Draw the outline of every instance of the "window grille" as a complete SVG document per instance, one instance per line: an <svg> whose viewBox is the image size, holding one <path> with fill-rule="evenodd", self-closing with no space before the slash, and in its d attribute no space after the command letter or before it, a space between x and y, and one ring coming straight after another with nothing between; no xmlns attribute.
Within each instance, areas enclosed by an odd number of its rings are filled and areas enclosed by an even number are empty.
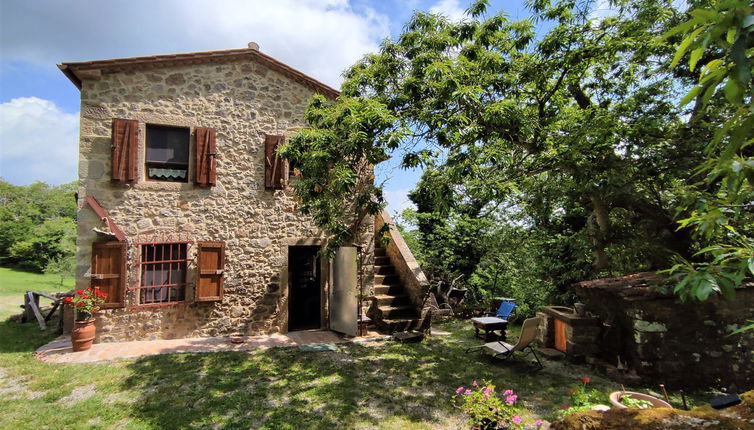
<svg viewBox="0 0 754 430"><path fill-rule="evenodd" d="M137 263L140 267L140 283L138 287L132 288L138 290L139 305L162 305L185 301L186 294L187 250L188 242L172 242L168 243L140 243L141 260Z"/></svg>

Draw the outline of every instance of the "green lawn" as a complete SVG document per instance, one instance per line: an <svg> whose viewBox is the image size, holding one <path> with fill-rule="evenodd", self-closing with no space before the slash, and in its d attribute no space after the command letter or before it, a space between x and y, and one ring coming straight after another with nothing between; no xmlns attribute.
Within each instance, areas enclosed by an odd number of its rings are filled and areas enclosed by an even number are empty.
<svg viewBox="0 0 754 430"><path fill-rule="evenodd" d="M205 428L318 429L340 428L413 429L465 429L465 418L452 406L451 397L456 387L477 380L491 380L501 391L510 387L519 394L526 421L530 423L537 418L553 419L565 401L565 390L583 376L591 376L593 385L606 393L620 387L585 367L550 361L545 371L530 374L532 367L523 361L493 364L479 356L464 354L464 348L480 343L473 339L471 325L464 321L446 322L435 326L452 333L448 336L434 336L418 344L381 343L341 345L336 352L302 352L295 348L279 348L248 353L173 354L94 364L65 365L40 363L30 355L34 349L54 337L53 332L42 333L32 324L19 324L6 321L0 323L0 411L0 428L110 428L117 429Z"/></svg>
<svg viewBox="0 0 754 430"><path fill-rule="evenodd" d="M26 291L53 292L67 291L74 287L74 280L71 278L66 278L62 286L60 284L60 277L55 275L47 275L27 272L9 268L0 268L0 320L4 320L9 316L13 314L17 314L22 311L20 307L23 303L23 295ZM43 298L39 302L43 306L49 305L50 301Z"/></svg>

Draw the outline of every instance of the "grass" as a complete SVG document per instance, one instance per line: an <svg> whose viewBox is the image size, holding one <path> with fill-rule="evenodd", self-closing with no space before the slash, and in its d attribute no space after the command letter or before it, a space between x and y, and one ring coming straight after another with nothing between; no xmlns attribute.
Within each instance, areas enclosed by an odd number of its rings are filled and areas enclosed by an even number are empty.
<svg viewBox="0 0 754 430"><path fill-rule="evenodd" d="M617 390L619 386L590 369L563 362L547 362L545 370L531 374L533 367L524 361L494 364L476 354L464 354L465 348L479 344L468 321L447 321L434 327L449 334L430 337L420 344L402 344L391 342L341 345L336 352L303 352L293 348L278 348L258 351L199 354L170 354L92 364L50 364L40 362L32 357L33 350L56 337L54 321L44 333L34 323L20 324L4 320L10 313L16 313L25 290L56 291L72 288L70 280L61 288L56 277L0 268L0 303L9 304L0 314L0 419L0 428L105 429L219 428L300 429L352 428L369 429L457 429L466 427L466 420L452 404L452 395L459 385L467 386L474 380L490 380L500 391L510 388L518 393L525 421L531 424L536 418L555 419L566 400L565 389L574 386L583 375L591 378L591 386L605 393ZM514 326L509 333L514 339L518 334ZM633 387L639 391L647 391L647 387ZM670 398L677 405L680 399Z"/></svg>
<svg viewBox="0 0 754 430"><path fill-rule="evenodd" d="M0 320L5 320L8 316L20 313L24 301L23 296L26 291L53 292L67 291L74 287L74 281L71 277L65 279L62 286L60 284L60 277L56 275L49 275L27 272L10 268L4 268L0 267ZM49 304L49 300L42 298L39 305L45 306Z"/></svg>
<svg viewBox="0 0 754 430"><path fill-rule="evenodd" d="M4 321L0 326L0 428L118 428L129 429L196 428L324 429L329 428L421 429L456 429L466 427L465 418L452 406L451 397L457 386L470 384L474 380L490 380L501 390L511 388L519 394L526 422L531 423L537 418L554 419L566 399L564 390L577 382L581 376L590 376L593 386L607 393L620 387L585 367L561 362L548 362L545 370L532 374L530 365L522 361L494 364L476 355L465 355L464 348L480 343L473 339L471 325L464 321L451 321L435 326L451 333L446 336L434 336L417 345L386 342L340 346L337 352L302 352L295 348L278 348L259 351L198 354L171 354L92 364L46 364L33 359L30 352L55 336L52 331L41 332L32 324L20 324Z"/></svg>

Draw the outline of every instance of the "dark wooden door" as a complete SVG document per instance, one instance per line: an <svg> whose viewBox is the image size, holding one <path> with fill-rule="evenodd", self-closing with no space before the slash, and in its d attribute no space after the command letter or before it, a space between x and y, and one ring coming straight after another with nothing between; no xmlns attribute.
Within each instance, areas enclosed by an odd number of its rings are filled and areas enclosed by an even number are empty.
<svg viewBox="0 0 754 430"><path fill-rule="evenodd" d="M316 246L290 246L289 251L288 267L289 279L289 322L288 327L289 331L321 328L322 288L319 252L320 248Z"/></svg>

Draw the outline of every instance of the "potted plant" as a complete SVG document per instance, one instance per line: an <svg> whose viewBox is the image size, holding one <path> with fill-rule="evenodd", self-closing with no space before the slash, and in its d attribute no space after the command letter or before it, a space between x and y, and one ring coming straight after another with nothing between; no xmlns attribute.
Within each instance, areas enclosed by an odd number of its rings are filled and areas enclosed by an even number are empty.
<svg viewBox="0 0 754 430"><path fill-rule="evenodd" d="M94 315L100 310L100 305L105 301L107 294L102 292L97 288L91 288L84 289L78 289L73 297L65 297L64 303L71 306L74 311L75 319L74 328L71 334L72 347L73 351L82 351L90 349L96 334Z"/></svg>
<svg viewBox="0 0 754 430"><path fill-rule="evenodd" d="M610 394L610 402L617 408L636 408L640 409L653 408L672 408L672 405L660 399L650 395L627 391L617 391Z"/></svg>
<svg viewBox="0 0 754 430"><path fill-rule="evenodd" d="M585 376L580 379L580 383L570 388L566 389L567 403L563 404L562 408L561 416L565 416L572 413L590 410L606 408L603 404L606 396L598 390L590 387L591 378Z"/></svg>
<svg viewBox="0 0 754 430"><path fill-rule="evenodd" d="M511 390L506 390L500 394L495 391L495 386L486 381L480 384L473 380L472 387L466 388L461 386L456 389L453 400L457 407L464 411L469 418L469 423L472 429L479 430L523 429L523 420L515 406L518 396Z"/></svg>

